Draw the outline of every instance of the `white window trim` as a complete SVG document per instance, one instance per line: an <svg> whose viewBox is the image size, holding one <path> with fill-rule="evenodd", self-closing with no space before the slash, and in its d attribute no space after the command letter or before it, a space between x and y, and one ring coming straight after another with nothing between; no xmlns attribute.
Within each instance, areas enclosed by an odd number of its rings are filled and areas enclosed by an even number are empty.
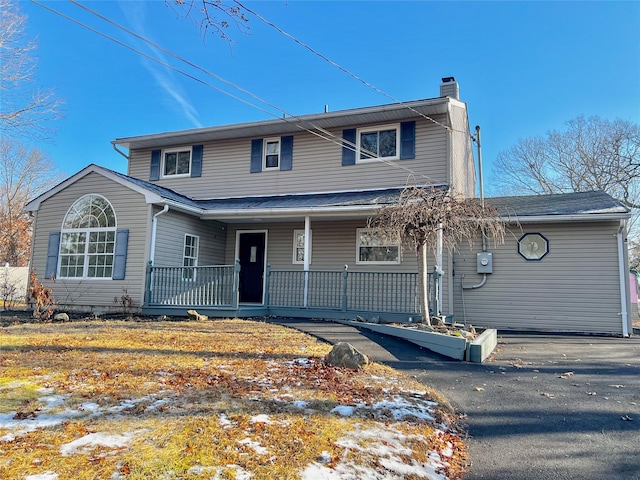
<svg viewBox="0 0 640 480"><path fill-rule="evenodd" d="M198 265L199 257L200 237L197 235L185 233L183 239L183 260L182 264L183 268L186 267L184 263L187 258L194 260L194 264L190 267L197 267ZM187 245L187 237L191 237L196 239L195 250L195 257L188 256L184 253ZM185 281L196 281L197 270L195 270L192 278L184 278L184 270L182 280Z"/></svg>
<svg viewBox="0 0 640 480"><path fill-rule="evenodd" d="M185 146L183 147L179 147L166 149L162 150L161 155L161 161L160 178L175 178L190 177L192 169L192 165L193 155L192 146ZM165 166L166 154L170 153L179 152L183 152L185 151L189 151L190 158L189 159L189 170L187 173L166 175L165 172Z"/></svg>
<svg viewBox="0 0 640 480"><path fill-rule="evenodd" d="M304 259L301 261L297 260L297 256L296 254L298 249L296 240L298 234L302 234L304 237L305 231L304 229L295 229L293 235L293 241L292 264L304 264ZM310 255L309 264L313 263L312 262L312 231L310 231L309 245L309 249ZM304 245L303 248L304 250Z"/></svg>
<svg viewBox="0 0 640 480"><path fill-rule="evenodd" d="M96 194L86 194L74 201L67 211L63 219L63 225L60 231L60 244L58 250L58 260L56 268L56 278L67 280L94 280L99 281L112 280L113 272L113 268L115 264L115 244L117 236L117 216L114 208L110 201L102 195ZM106 201L114 213L115 225L111 227L79 228L65 228L64 223L72 208L83 199L92 195L100 196ZM107 277L88 277L89 264L88 260L90 255L88 252L90 232L114 232L114 245L112 269L112 275ZM61 277L60 272L62 265L62 258L72 256L62 253L62 238L65 233L85 233L85 244L83 270L82 276L78 277Z"/></svg>
<svg viewBox="0 0 640 480"><path fill-rule="evenodd" d="M356 163L368 163L380 161L381 159L386 160L398 160L400 157L400 146L401 138L400 123L396 124L378 125L368 127L364 127L356 129ZM361 159L361 134L364 133L379 132L385 130L396 130L396 154L393 156L370 158Z"/></svg>
<svg viewBox="0 0 640 480"><path fill-rule="evenodd" d="M95 280L99 281L106 280L112 280L114 263L115 261L115 249L116 233L117 229L112 227L102 227L100 228L66 229L61 230L61 237L58 258L58 264L56 274L56 278L67 280ZM114 252L111 254L113 258L112 265L112 275L105 277L94 277L88 276L89 264L89 257L97 255L88 252L90 242L89 239L91 233L98 233L100 232L114 232ZM64 254L61 252L62 246L62 238L64 234L68 234L71 233L85 233L85 239L84 252L81 254ZM72 277L64 277L60 276L60 271L62 267L62 258L77 255L83 255L84 257L82 276Z"/></svg>
<svg viewBox="0 0 640 480"><path fill-rule="evenodd" d="M263 138L262 159L262 171L278 171L280 170L282 151L282 142L280 137L273 137L269 138ZM274 167L267 167L266 163L267 157L267 144L271 142L278 142L278 165Z"/></svg>
<svg viewBox="0 0 640 480"><path fill-rule="evenodd" d="M402 249L400 244L394 243L389 243L385 245L381 245L379 246L398 247L398 259L394 261L364 261L360 260L360 249L362 245L360 243L360 232L371 232L373 229L363 228L358 228L356 231L356 264L363 265L396 265L401 264L402 258Z"/></svg>

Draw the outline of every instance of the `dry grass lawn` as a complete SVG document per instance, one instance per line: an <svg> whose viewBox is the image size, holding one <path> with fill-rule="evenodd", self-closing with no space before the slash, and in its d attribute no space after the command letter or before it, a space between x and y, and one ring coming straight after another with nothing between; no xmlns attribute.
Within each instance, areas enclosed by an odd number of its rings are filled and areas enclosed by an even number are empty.
<svg viewBox="0 0 640 480"><path fill-rule="evenodd" d="M204 322L169 322L81 321L62 324L17 324L0 329L0 478L33 480L110 479L378 479L460 478L466 459L466 449L456 430L454 416L446 401L411 379L377 363L355 372L326 365L322 360L331 347L295 330L260 322L241 320L219 320Z"/></svg>

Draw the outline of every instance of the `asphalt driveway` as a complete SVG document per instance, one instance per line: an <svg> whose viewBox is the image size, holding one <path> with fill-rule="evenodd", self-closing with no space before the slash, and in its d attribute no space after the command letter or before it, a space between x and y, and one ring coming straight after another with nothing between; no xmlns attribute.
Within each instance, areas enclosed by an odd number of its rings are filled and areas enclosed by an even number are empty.
<svg viewBox="0 0 640 480"><path fill-rule="evenodd" d="M620 338L562 335L500 335L498 346L492 357L483 364L471 364L451 360L406 342L378 334L331 322L287 319L277 319L276 322L299 329L332 343L346 340L371 358L414 376L421 382L442 392L465 417L472 465L465 479L581 479L609 479L640 480L640 337Z"/></svg>

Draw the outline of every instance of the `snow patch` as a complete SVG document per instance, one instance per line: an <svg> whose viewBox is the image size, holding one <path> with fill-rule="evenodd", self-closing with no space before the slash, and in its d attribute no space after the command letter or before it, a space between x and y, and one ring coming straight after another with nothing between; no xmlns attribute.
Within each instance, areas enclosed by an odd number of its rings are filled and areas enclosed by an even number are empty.
<svg viewBox="0 0 640 480"><path fill-rule="evenodd" d="M352 416L355 410L355 407L351 406L340 405L335 407L329 412L344 416Z"/></svg>
<svg viewBox="0 0 640 480"><path fill-rule="evenodd" d="M261 423L270 424L273 422L272 421L268 415L264 414L260 414L251 417L250 420L251 423Z"/></svg>
<svg viewBox="0 0 640 480"><path fill-rule="evenodd" d="M90 453L91 448L100 446L115 449L119 449L128 447L135 433L131 432L126 432L122 434L116 434L94 433L88 434L69 443L65 444L60 447L60 453L64 456L68 456L80 453Z"/></svg>
<svg viewBox="0 0 640 480"><path fill-rule="evenodd" d="M240 440L236 443L247 446L254 450L257 454L264 455L268 454L269 452L266 448L260 445L260 443L254 441L249 438L244 438L246 439Z"/></svg>
<svg viewBox="0 0 640 480"><path fill-rule="evenodd" d="M59 475L59 474L52 472L48 471L41 474L39 474L29 475L25 477L25 480L54 480L58 479Z"/></svg>

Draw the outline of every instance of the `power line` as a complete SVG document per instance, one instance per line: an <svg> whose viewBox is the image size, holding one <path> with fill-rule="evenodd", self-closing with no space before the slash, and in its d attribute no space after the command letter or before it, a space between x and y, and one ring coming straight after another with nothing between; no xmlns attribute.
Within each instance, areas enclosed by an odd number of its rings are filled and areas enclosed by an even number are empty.
<svg viewBox="0 0 640 480"><path fill-rule="evenodd" d="M216 79L283 113L284 117L275 114L198 78L159 59L137 49L100 31L54 9L40 3L35 0L30 0L35 4L78 25L142 56L169 69L256 109L274 117L279 120L285 121L320 138L357 152L357 145L340 137L309 121L292 114L273 104L261 98L249 91L207 70L119 24L73 0L69 2L77 6L159 50ZM378 160L393 167L407 171L409 174L431 180L428 176L416 173L411 169L380 157L375 153L360 148L359 150L372 159ZM294 120L307 124L319 131L317 132L291 121Z"/></svg>
<svg viewBox="0 0 640 480"><path fill-rule="evenodd" d="M235 3L253 15L261 21L315 55L368 87L390 99L394 102L405 107L414 113L450 131L455 129L438 121L414 109L414 108L380 89L329 58L282 29L253 10L247 7L238 0L234 0ZM461 133L470 133L463 131L458 131Z"/></svg>
<svg viewBox="0 0 640 480"><path fill-rule="evenodd" d="M74 0L68 0L73 4L78 7L120 29L140 40L157 49L217 80L238 90L292 118L306 123L324 134L340 140L340 144L346 144L355 151L356 145L336 136L330 132L316 125L312 122L307 121L260 97L238 85L225 79L214 73L192 62L170 50L131 30L101 14L85 6ZM375 153L364 150L365 153L372 158L376 158Z"/></svg>
<svg viewBox="0 0 640 480"><path fill-rule="evenodd" d="M213 78L226 84L279 111L286 116L283 118L245 101L245 103L271 115L280 120L292 123L298 128L302 129L322 139L327 140L356 152L358 151L357 145L334 134L312 122L299 117L266 100L210 71L192 62L170 50L129 29L101 14L73 0L68 0L74 5L103 20L140 40ZM402 169L413 175L417 175L429 180L429 177L415 172L411 169L379 157L375 153L362 148L359 150L372 160L378 160L391 166ZM305 123L320 132L319 133L291 122L290 119ZM179 73L183 72L163 62L157 61L162 65L170 68ZM215 87L211 87L225 94L229 95L235 99L239 98ZM151 57L146 54L142 54L146 57L156 61L155 57ZM104 34L97 32L106 38L113 40L112 38ZM125 45L137 53L140 53L135 49ZM84 26L81 22L73 20L74 22ZM208 86L212 86L204 82L200 82ZM187 74L188 78L194 78ZM96 31L88 27L91 31Z"/></svg>

